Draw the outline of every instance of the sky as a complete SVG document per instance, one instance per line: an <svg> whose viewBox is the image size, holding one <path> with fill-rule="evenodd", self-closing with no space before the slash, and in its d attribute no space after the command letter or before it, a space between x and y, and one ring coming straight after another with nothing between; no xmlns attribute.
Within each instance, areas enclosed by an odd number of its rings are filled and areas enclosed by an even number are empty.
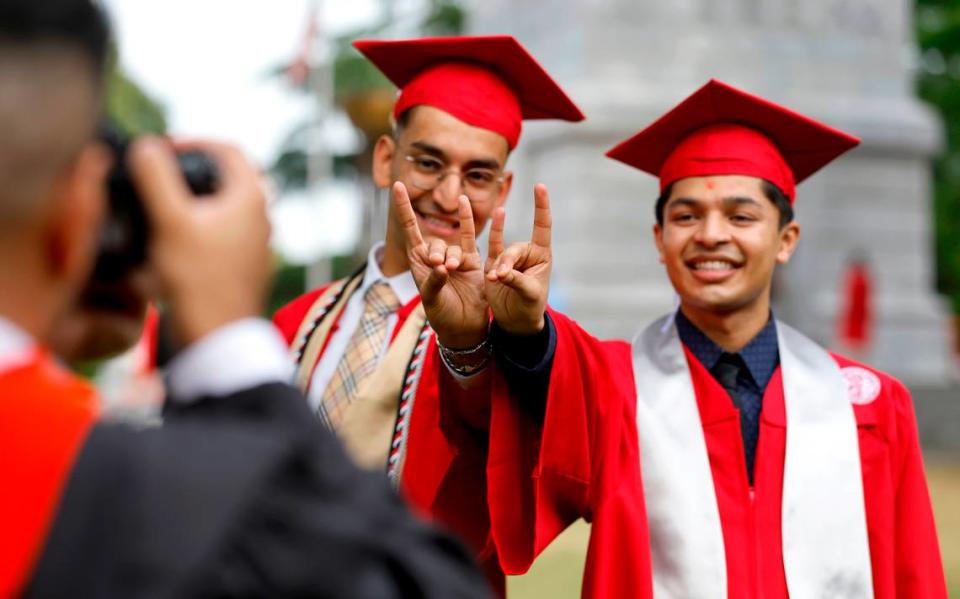
<svg viewBox="0 0 960 599"><path fill-rule="evenodd" d="M258 163L266 164L273 158L280 143L295 124L304 120L310 109L308 99L284 86L282 79L268 75L277 66L290 63L302 46L312 0L152 0L102 0L111 16L119 43L121 63L129 74L153 97L166 107L171 134L212 137L236 143ZM336 34L370 22L377 17L379 1L375 0L328 0L319 3L323 8L321 20L329 31Z"/></svg>
<svg viewBox="0 0 960 599"><path fill-rule="evenodd" d="M165 106L171 135L210 138L236 143L258 166L269 167L286 135L297 125L307 120L313 107L304 95L290 89L280 77L269 75L279 66L289 64L301 51L313 0L103 0L115 28L122 67L147 93ZM323 256L351 251L361 228L361 201L356 188L333 183L322 188L283 197L271 207L274 247L291 262L311 263ZM335 35L375 21L381 0L320 0L322 26Z"/></svg>

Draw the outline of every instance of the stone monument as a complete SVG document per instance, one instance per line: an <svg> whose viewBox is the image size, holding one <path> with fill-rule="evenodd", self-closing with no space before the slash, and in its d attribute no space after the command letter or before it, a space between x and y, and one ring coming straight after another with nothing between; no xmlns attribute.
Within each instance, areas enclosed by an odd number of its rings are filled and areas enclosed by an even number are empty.
<svg viewBox="0 0 960 599"><path fill-rule="evenodd" d="M930 159L942 146L939 121L913 94L911 64L916 52L912 35L912 5L904 0L486 0L470 5L471 33L513 33L545 64L589 116L583 124L529 123L511 165L517 175L508 209L508 235L517 240L529 234L533 182L548 183L553 201L555 264L552 301L599 337L630 337L645 322L671 308L675 299L654 250L650 232L657 189L655 179L602 156L611 145L642 127L713 77L769 98L862 137L864 144L799 186L796 208L804 235L794 260L777 275L775 313L828 347L834 347L843 267L853 254L867 255L874 276L875 340L864 359L914 385L946 385L949 369L947 305L934 293Z"/></svg>

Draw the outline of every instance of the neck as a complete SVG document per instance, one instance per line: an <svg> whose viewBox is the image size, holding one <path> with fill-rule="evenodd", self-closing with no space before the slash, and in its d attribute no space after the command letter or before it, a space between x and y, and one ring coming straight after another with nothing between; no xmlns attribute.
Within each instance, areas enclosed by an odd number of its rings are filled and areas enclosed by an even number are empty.
<svg viewBox="0 0 960 599"><path fill-rule="evenodd" d="M47 343L56 320L68 299L62 284L49 275L49 265L44 260L41 252L35 250L28 233L20 230L19 234L4 231L4 237L0 241L0 314L30 335L39 343Z"/></svg>
<svg viewBox="0 0 960 599"><path fill-rule="evenodd" d="M39 343L45 344L50 336L55 311L41 290L29 285L23 278L17 279L4 275L0 279L0 288L5 290L0 299L0 315L23 330ZM7 293L13 289L17 289L16 293Z"/></svg>
<svg viewBox="0 0 960 599"><path fill-rule="evenodd" d="M406 248L401 236L396 234L388 227L382 259L380 266L382 273L387 277L391 277L409 270L409 264L406 252Z"/></svg>
<svg viewBox="0 0 960 599"><path fill-rule="evenodd" d="M768 322L770 313L770 307L769 296L754 306L728 312L719 312L697 308L685 303L681 303L680 309L686 318L715 343L725 351L731 353L737 353L756 337Z"/></svg>

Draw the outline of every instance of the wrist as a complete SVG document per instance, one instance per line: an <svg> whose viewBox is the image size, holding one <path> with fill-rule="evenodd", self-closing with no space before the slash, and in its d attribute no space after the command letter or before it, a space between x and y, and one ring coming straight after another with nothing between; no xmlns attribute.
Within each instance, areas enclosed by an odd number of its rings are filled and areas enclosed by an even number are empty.
<svg viewBox="0 0 960 599"><path fill-rule="evenodd" d="M485 326L483 329L469 332L459 331L451 333L443 333L437 332L437 340L439 345L450 350L458 351L476 347L484 342L489 337L489 327Z"/></svg>
<svg viewBox="0 0 960 599"><path fill-rule="evenodd" d="M504 332L510 335L524 337L537 335L543 331L545 327L545 313L542 311L538 318L526 322L515 319L507 322L496 321L497 326Z"/></svg>
<svg viewBox="0 0 960 599"><path fill-rule="evenodd" d="M438 349L442 360L452 372L462 377L469 377L485 369L491 357L492 351L489 337L485 337L481 342L473 346L461 349L452 349L445 346L438 339Z"/></svg>

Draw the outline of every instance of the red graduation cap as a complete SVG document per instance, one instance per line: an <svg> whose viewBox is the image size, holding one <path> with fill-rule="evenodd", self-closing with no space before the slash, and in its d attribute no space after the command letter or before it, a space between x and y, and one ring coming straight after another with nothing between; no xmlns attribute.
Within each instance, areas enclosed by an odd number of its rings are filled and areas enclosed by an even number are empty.
<svg viewBox="0 0 960 599"><path fill-rule="evenodd" d="M607 156L659 177L661 192L670 184L685 177L716 175L747 175L765 179L778 186L793 203L796 185L845 152L859 144L857 138L762 98L742 91L717 80L710 81L648 127L607 152Z"/></svg>
<svg viewBox="0 0 960 599"><path fill-rule="evenodd" d="M553 79L514 37L507 35L492 36L462 36L380 41L376 40L358 40L353 44L401 90L394 108L394 116L398 118L405 110L418 105L429 105L440 109L469 124L499 133L506 138L511 149L515 147L520 136L522 119L542 119L555 118L570 121L582 121L584 115Z"/></svg>

